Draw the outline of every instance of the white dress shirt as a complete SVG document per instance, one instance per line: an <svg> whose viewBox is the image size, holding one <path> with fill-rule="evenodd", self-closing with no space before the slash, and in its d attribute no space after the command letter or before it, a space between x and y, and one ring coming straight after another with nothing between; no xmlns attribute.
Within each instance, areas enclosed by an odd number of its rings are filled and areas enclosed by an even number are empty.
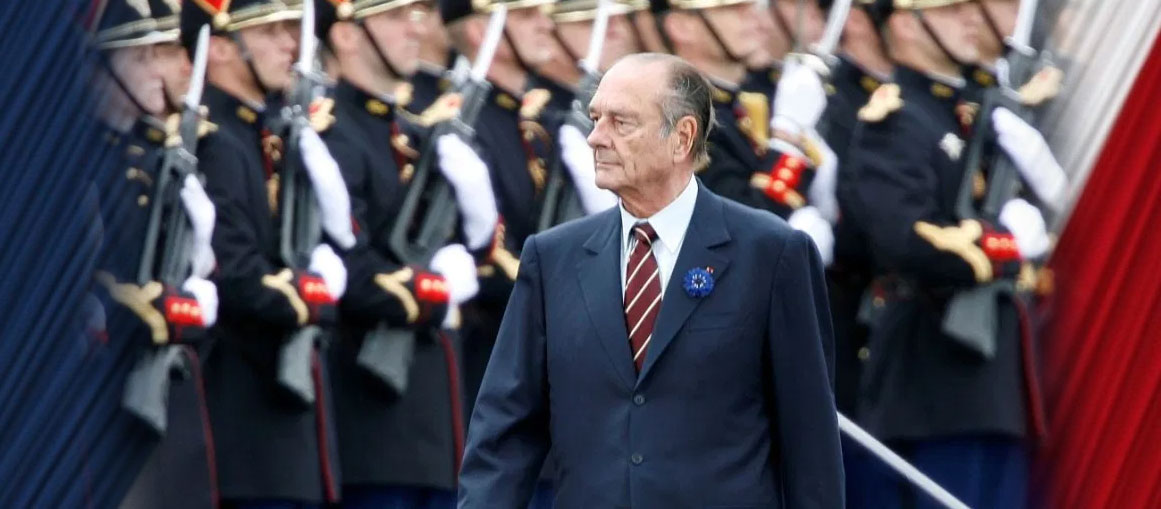
<svg viewBox="0 0 1161 509"><path fill-rule="evenodd" d="M636 224L646 220L658 234L658 240L652 244L652 252L658 264L661 291L664 295L693 214L698 192L698 184L692 175L689 182L680 195L664 208L649 218L636 218L624 208L623 203L619 206L622 224L620 270L623 295L627 285L626 269L629 257L638 240L632 233L632 228Z"/></svg>

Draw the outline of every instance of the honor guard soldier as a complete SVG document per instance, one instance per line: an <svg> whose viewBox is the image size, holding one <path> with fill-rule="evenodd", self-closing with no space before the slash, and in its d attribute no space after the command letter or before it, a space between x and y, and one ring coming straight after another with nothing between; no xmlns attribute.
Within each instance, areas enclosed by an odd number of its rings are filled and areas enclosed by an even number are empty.
<svg viewBox="0 0 1161 509"><path fill-rule="evenodd" d="M419 113L430 107L438 97L451 91L452 84L450 74L451 68L460 57L453 49L436 1L432 0L423 0L416 5L422 13L421 22L423 29L419 44L419 64L410 79L413 89L411 101L406 106L410 112Z"/></svg>
<svg viewBox="0 0 1161 509"><path fill-rule="evenodd" d="M106 305L106 338L133 369L117 381L123 409L143 425L133 427L141 444L149 444L150 457L124 501L124 507L174 506L211 508L212 478L208 430L205 426L196 348L216 319L218 298L215 285L206 279L216 264L210 247L215 211L199 181L192 175L181 181L163 182L163 146L168 136L159 117L164 114L164 72L158 68L160 47L175 42L177 33L160 28L147 3L114 0L104 5L94 39L102 64L98 82L105 99L99 114L117 163L111 174L102 176L103 254L96 280L116 305ZM191 262L176 279L163 277L160 270L141 270L164 257L159 236L169 234L159 228L155 237L148 234L154 214L161 220L177 208L185 215L194 229L193 244L176 246ZM149 361L172 354L183 359L191 375L170 380L168 365ZM157 394L169 402L150 407L135 396L145 393ZM163 184L177 192L171 195L157 192ZM155 377L144 376L151 366L159 366ZM110 434L101 443L117 443ZM130 451L118 451L117 455L132 456Z"/></svg>
<svg viewBox="0 0 1161 509"><path fill-rule="evenodd" d="M758 27L753 15L752 2L745 0L724 0L716 2L653 0L653 15L661 20L662 34L674 54L689 61L708 77L715 88L713 96L717 124L709 134L709 162L698 174L709 188L726 197L750 206L771 211L788 220L792 226L809 234L819 248L825 263L829 263L833 242L831 223L837 216L837 204L834 198L835 158L814 128L827 102L819 74L805 65L798 65L784 73L774 103L775 118L769 122L770 105L765 95L740 90L739 83L745 77L746 67L737 56L757 51Z"/></svg>
<svg viewBox="0 0 1161 509"><path fill-rule="evenodd" d="M540 65L551 56L551 22L543 10L552 0L520 0L509 2L504 33L487 73L487 80L492 86L474 126L481 157L487 166L503 226L498 229L489 262L479 267L481 293L464 311L464 383L469 404L473 402L489 358L499 324L518 266L517 252L526 237L535 232L536 205L544 184L552 139L540 123L540 116L551 97L543 88L525 92L529 77L525 65ZM486 1L440 0L440 11L454 48L474 63L483 40L488 14L494 4Z"/></svg>
<svg viewBox="0 0 1161 509"><path fill-rule="evenodd" d="M755 3L756 10L755 17L759 24L762 43L757 50L746 57L747 74L741 85L742 90L761 94L772 100L777 89L777 84L781 77L783 59L794 49L817 41L821 35L824 19L823 14L817 5L812 2L801 2L794 0L761 0Z"/></svg>
<svg viewBox="0 0 1161 509"><path fill-rule="evenodd" d="M427 267L405 265L391 253L390 235L427 132L416 121L430 124L436 111L418 119L404 111L400 91L406 89L405 77L416 71L418 40L424 33L421 4L411 0L334 1L315 0L318 36L338 61L339 79L332 98L315 114L324 128L323 137L338 163L350 195L359 242L344 258L349 269L349 287L341 302L341 335L330 356L343 482L343 507L452 508L455 503L456 479L463 450L465 418L460 379L459 340L453 331L459 324L458 306L477 292L476 259L459 243L440 248ZM362 364L379 340L412 343L407 360L394 360L403 371L403 385L386 384ZM458 191L472 186L491 199L488 169L477 159L458 165L448 177L465 201L458 207L468 215L488 202ZM493 203L482 221L464 220L461 224L474 229L463 236L476 250L491 244L497 216Z"/></svg>
<svg viewBox="0 0 1161 509"><path fill-rule="evenodd" d="M857 202L852 205L874 255L881 310L869 337L869 354L862 377L859 418L873 435L891 444L920 469L971 507L1024 507L1028 439L1043 430L1033 359L1017 303L1004 293L990 301L995 313L994 341L989 348L950 336L946 314L962 293L1005 281L1015 284L1024 262L1042 255L1049 245L1042 216L1035 208L1018 199L1004 204L997 221L961 217L956 205L965 172L965 141L971 139L973 112L961 99L965 83L959 63L977 60L976 40L982 28L978 7L964 0L895 0L884 30L895 66L894 83L881 86L858 113L859 120L850 149ZM892 476L864 484L865 493L854 493L852 503L862 507L926 506L927 502Z"/></svg>
<svg viewBox="0 0 1161 509"><path fill-rule="evenodd" d="M345 290L347 274L338 252L354 247L348 199L338 169L314 130L302 129L300 152L319 207L319 221L328 241L309 250L309 267L291 269L280 254L280 170L286 148L267 126L278 114L268 100L282 95L291 83L291 67L297 53L295 28L303 11L277 0L235 0L231 2L198 1L186 4L180 17L181 41L192 54L200 28L211 27L204 99L216 130L201 140L197 147L198 169L206 175L207 189L218 210L213 246L218 259L216 278L222 297L219 323L212 333L215 343L204 368L210 419L217 448L216 462L221 498L226 507L310 507L338 501L340 481L324 366L313 346L308 344L301 357L288 354L284 348L301 327L333 321L333 304ZM295 394L283 379L284 359L304 359L305 382L314 392L313 402Z"/></svg>

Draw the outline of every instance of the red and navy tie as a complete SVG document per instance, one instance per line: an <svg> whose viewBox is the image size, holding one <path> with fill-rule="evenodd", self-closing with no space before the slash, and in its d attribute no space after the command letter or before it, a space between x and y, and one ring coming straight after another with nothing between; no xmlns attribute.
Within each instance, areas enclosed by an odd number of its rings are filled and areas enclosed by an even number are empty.
<svg viewBox="0 0 1161 509"><path fill-rule="evenodd" d="M624 295L624 302L626 322L634 364L639 373L643 365L646 352L660 308L662 295L658 265L652 251L652 244L658 237L656 231L647 223L638 223L632 230L636 243L630 255L626 269L626 289Z"/></svg>

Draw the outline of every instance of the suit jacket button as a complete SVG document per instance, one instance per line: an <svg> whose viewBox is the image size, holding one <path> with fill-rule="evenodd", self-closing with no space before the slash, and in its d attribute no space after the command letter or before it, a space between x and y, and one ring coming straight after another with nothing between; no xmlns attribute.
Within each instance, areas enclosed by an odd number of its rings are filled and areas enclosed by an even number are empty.
<svg viewBox="0 0 1161 509"><path fill-rule="evenodd" d="M643 456L640 454L634 454L630 457L631 461L634 465L640 465L643 461Z"/></svg>
<svg viewBox="0 0 1161 509"><path fill-rule="evenodd" d="M645 403L645 399L643 395L637 395L633 396L633 401L635 405L640 406L644 404Z"/></svg>

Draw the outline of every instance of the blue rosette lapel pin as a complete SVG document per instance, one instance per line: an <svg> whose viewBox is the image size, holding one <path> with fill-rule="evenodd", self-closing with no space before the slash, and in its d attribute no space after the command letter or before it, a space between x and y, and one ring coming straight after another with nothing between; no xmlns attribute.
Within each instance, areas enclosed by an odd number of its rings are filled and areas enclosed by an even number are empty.
<svg viewBox="0 0 1161 509"><path fill-rule="evenodd" d="M713 291L715 283L712 267L700 268L702 267L695 267L687 272L683 279L683 287L687 294L691 297L699 299L707 296Z"/></svg>

